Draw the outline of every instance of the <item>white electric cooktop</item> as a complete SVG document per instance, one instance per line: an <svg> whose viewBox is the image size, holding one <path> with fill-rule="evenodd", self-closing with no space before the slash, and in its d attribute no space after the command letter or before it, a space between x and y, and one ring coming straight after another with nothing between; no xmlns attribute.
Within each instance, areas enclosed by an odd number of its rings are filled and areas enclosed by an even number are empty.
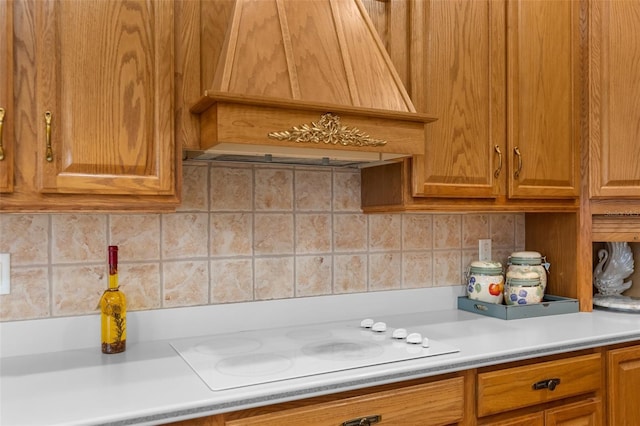
<svg viewBox="0 0 640 426"><path fill-rule="evenodd" d="M345 370L459 352L458 349L442 342L435 341L410 330L386 328L386 324L367 319L316 325L249 331L181 339L171 342L172 346L210 388L216 391Z"/></svg>

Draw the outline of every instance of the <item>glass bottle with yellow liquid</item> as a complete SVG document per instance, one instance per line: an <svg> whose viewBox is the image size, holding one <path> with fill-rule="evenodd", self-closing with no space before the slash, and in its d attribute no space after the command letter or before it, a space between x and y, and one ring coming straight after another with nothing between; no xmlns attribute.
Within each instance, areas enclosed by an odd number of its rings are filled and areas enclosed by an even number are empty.
<svg viewBox="0 0 640 426"><path fill-rule="evenodd" d="M108 289L104 291L100 301L101 317L101 332L102 352L106 354L112 354L124 352L126 348L126 298L123 292L119 290L118 273L118 246L108 246L109 273L108 282Z"/></svg>

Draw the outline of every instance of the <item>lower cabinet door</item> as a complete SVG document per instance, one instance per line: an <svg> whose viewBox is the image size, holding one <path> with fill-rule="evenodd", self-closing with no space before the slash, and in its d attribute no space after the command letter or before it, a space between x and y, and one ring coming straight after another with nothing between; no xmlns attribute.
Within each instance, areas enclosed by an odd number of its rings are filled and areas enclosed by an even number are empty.
<svg viewBox="0 0 640 426"><path fill-rule="evenodd" d="M600 399L596 398L590 398L586 400L574 403L563 405L534 413L519 415L515 414L509 418L492 421L482 421L481 426L598 426L602 425L602 405Z"/></svg>
<svg viewBox="0 0 640 426"><path fill-rule="evenodd" d="M536 413L512 417L512 418L496 421L491 421L487 423L482 423L483 426L545 426L545 421L544 412Z"/></svg>
<svg viewBox="0 0 640 426"><path fill-rule="evenodd" d="M618 426L631 426L640 425L640 345L608 351L607 356L608 381L607 385L608 397L608 424Z"/></svg>
<svg viewBox="0 0 640 426"><path fill-rule="evenodd" d="M591 399L586 401L570 404L547 410L545 413L545 426L598 426L602 425L602 420L601 401L598 399Z"/></svg>

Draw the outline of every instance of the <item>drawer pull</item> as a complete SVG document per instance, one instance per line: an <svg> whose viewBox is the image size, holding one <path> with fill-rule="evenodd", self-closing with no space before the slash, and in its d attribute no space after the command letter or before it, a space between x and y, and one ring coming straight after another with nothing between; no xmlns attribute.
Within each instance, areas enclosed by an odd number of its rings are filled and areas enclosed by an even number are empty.
<svg viewBox="0 0 640 426"><path fill-rule="evenodd" d="M369 426L373 424L377 423L381 421L381 415L371 415L373 416L369 416L356 419L349 420L345 422L343 422L342 426Z"/></svg>
<svg viewBox="0 0 640 426"><path fill-rule="evenodd" d="M533 384L533 389L536 390L549 389L550 391L554 391L558 384L560 384L560 379L558 378L552 378L554 379L543 380Z"/></svg>
<svg viewBox="0 0 640 426"><path fill-rule="evenodd" d="M502 168L502 153L499 145L495 145L494 148L495 152L499 155L498 156L499 161L497 169L494 172L494 177L497 178L498 178Z"/></svg>
<svg viewBox="0 0 640 426"><path fill-rule="evenodd" d="M519 147L515 147L514 149L514 153L517 157L518 161L518 165L516 170L515 170L513 175L514 179L518 180L523 166L522 159L522 155L519 149Z"/></svg>
<svg viewBox="0 0 640 426"><path fill-rule="evenodd" d="M4 160L4 151L3 147L2 136L3 132L2 132L5 113L5 112L4 108L0 107L0 161Z"/></svg>

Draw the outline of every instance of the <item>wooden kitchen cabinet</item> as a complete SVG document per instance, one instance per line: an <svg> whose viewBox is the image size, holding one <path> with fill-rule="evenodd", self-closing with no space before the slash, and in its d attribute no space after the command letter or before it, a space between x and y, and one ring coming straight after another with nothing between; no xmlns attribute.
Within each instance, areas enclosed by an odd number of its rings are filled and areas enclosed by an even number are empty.
<svg viewBox="0 0 640 426"><path fill-rule="evenodd" d="M414 195L432 197L496 198L505 188L500 186L507 170L505 96L505 3L501 1L435 1L424 2L424 26L416 25L425 38L425 46L419 61L424 70L423 75L412 76L413 91L425 92L419 99L418 110L428 111L438 117L437 121L427 126L425 155L414 158L413 165ZM503 159L503 167L499 170L499 154Z"/></svg>
<svg viewBox="0 0 640 426"><path fill-rule="evenodd" d="M453 424L463 419L464 383L462 378L454 378L431 383L404 387L397 389L330 402L317 404L307 407L294 408L277 412L235 419L231 418L225 422L225 426L282 426L342 424L354 420L356 425L362 424L361 419L375 418L380 419L376 425L419 425L424 426Z"/></svg>
<svg viewBox="0 0 640 426"><path fill-rule="evenodd" d="M600 354L589 354L561 359L479 373L477 381L478 394L477 411L479 417L491 415L557 400L598 390L601 385L601 369L602 363ZM506 399L503 395L510 395Z"/></svg>
<svg viewBox="0 0 640 426"><path fill-rule="evenodd" d="M602 241L640 243L640 164L637 160L640 156L640 75L635 71L640 55L640 36L637 31L640 20L640 3L636 1L614 1L592 0L589 4L589 103L589 142L583 162L584 175L589 177L583 184L582 196L584 206L582 210L589 220L586 224L591 232L586 256L581 269L588 271L585 281L591 282L593 270L597 261L597 249L592 250Z"/></svg>
<svg viewBox="0 0 640 426"><path fill-rule="evenodd" d="M13 126L14 122L13 117L14 112L13 101L13 72L2 72L0 79L0 193L11 192L13 188L13 171L14 153ZM13 70L13 0L8 0L0 3L0 33L2 36L0 39L0 70Z"/></svg>
<svg viewBox="0 0 640 426"><path fill-rule="evenodd" d="M595 0L590 2L590 35L589 39L590 51L589 55L590 91L589 103L590 107L589 182L589 196L593 199L615 198L640 199L640 106L640 75L637 62L640 57L640 33L636 30L640 24L640 1L609 1ZM602 211L603 214L624 213L624 204L618 208L614 207L611 212Z"/></svg>
<svg viewBox="0 0 640 426"><path fill-rule="evenodd" d="M44 192L127 194L172 194L175 176L175 161L172 118L173 104L173 2L113 1L81 2L37 1L36 22L39 32L37 42L38 103L37 116L39 124L37 165L40 178L39 187ZM50 132L45 117L49 112L51 116Z"/></svg>
<svg viewBox="0 0 640 426"><path fill-rule="evenodd" d="M640 400L640 345L637 345L608 351L606 355L608 376L607 381L607 424L614 425L628 426L640 424L640 405L636 402Z"/></svg>
<svg viewBox="0 0 640 426"><path fill-rule="evenodd" d="M71 2L56 0L32 2L16 0L14 4L15 63L14 68L15 139L20 141L15 154L15 184L13 193L0 198L0 211L73 210L174 210L179 201L181 181L181 157L176 145L174 130L174 35L174 1L150 2L138 0Z"/></svg>
<svg viewBox="0 0 640 426"><path fill-rule="evenodd" d="M640 3L633 1L620 1L614 2L595 0L590 2L589 23L589 73L590 77L589 98L589 136L588 157L583 167L590 177L582 196L591 200L586 206L593 217L592 224L593 241L618 241L639 242L640 237L640 165L637 160L640 155L640 77L634 70L640 54L640 37L636 29L640 23Z"/></svg>
<svg viewBox="0 0 640 426"><path fill-rule="evenodd" d="M371 424L381 425L430 426L456 424L464 419L464 409L465 377L449 377L440 379L436 378L396 385L388 385L374 390L354 391L343 393L337 396L319 397L308 400L246 410L207 418L190 420L174 424L183 426L297 426L302 424L312 426L341 425L352 420L354 425L365 424L361 419L378 418L377 422Z"/></svg>
<svg viewBox="0 0 640 426"><path fill-rule="evenodd" d="M577 198L579 194L581 131L580 121L585 113L582 109L586 93L583 89L583 72L581 64L586 47L586 26L582 23L586 16L587 1L537 1L520 0L507 2L507 105L508 197L513 198Z"/></svg>
<svg viewBox="0 0 640 426"><path fill-rule="evenodd" d="M588 400L565 405L535 413L530 414L518 415L501 420L485 422L479 423L485 426L573 426L577 425L586 426L593 426L602 424L601 417L601 402L597 399L588 399Z"/></svg>
<svg viewBox="0 0 640 426"><path fill-rule="evenodd" d="M404 8L391 1L385 8L371 6L368 11L378 17L373 20L383 38L400 72L417 109L438 116L438 121L427 125L426 154L396 163L362 169L361 199L363 211L373 213L401 211L464 212L526 212L527 249L542 252L552 261L550 294L579 299L581 311L592 311L592 284L580 262L590 256L575 257L592 241L579 230L585 228L578 197L581 187L579 177L587 89L585 71L587 1L443 1L414 1ZM398 22L408 22L404 30L420 48L409 47L388 35L403 28ZM517 179L513 175L519 168L519 158L523 164ZM377 15L390 15L386 21Z"/></svg>
<svg viewBox="0 0 640 426"><path fill-rule="evenodd" d="M404 78L417 109L437 116L439 120L428 125L425 154L399 164L364 169L362 177L362 207L368 211L419 210L515 210L544 211L576 210L579 192L581 121L586 93L581 64L585 47L586 27L581 25L586 15L586 1L446 1L413 2L407 33L414 38L419 34L425 47L418 53L408 50L399 60L410 61L410 70Z"/></svg>
<svg viewBox="0 0 640 426"><path fill-rule="evenodd" d="M504 426L517 425L602 425L602 405L600 395L603 378L602 367L602 357L600 353L582 354L547 358L533 362L518 363L512 367L504 367L481 369L477 376L477 406L478 425Z"/></svg>

